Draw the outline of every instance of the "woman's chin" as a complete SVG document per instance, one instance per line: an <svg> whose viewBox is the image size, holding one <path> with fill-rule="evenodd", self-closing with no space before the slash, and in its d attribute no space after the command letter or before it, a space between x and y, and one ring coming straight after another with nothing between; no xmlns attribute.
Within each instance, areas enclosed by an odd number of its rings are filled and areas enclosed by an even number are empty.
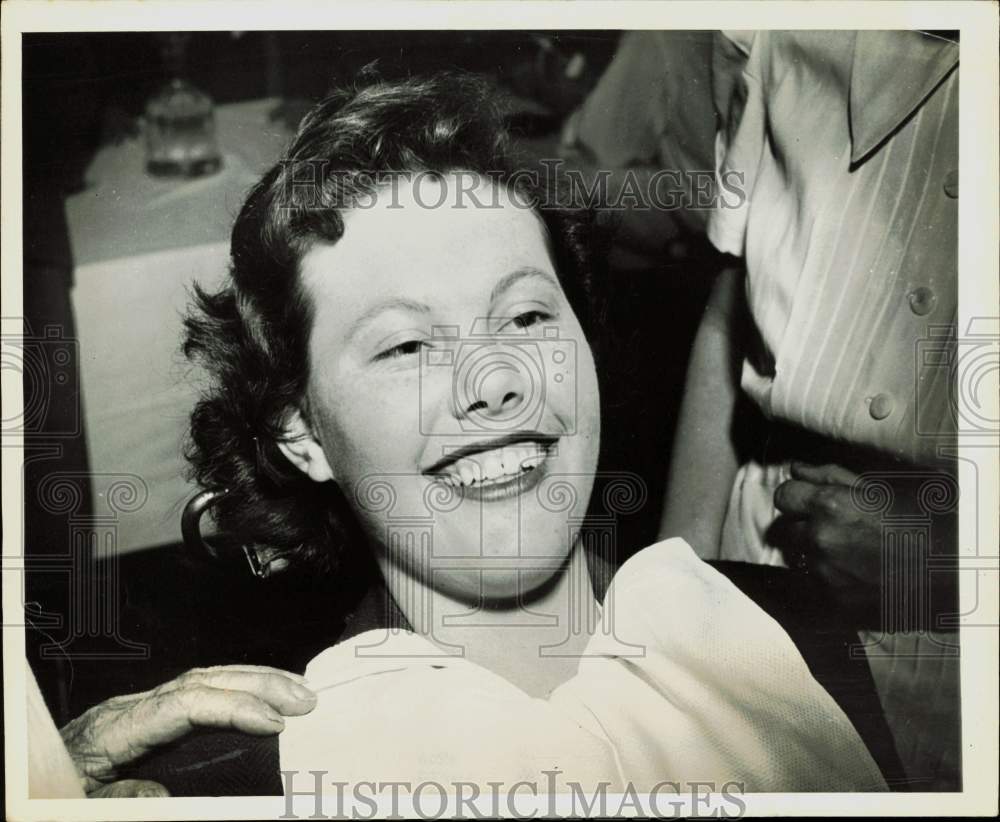
<svg viewBox="0 0 1000 822"><path fill-rule="evenodd" d="M485 563L481 568L469 567L462 569L441 569L433 572L432 578L424 581L428 586L441 595L466 603L473 607L492 609L506 609L533 599L544 591L557 580L562 570L562 563L534 561L521 558L500 566L495 562Z"/></svg>

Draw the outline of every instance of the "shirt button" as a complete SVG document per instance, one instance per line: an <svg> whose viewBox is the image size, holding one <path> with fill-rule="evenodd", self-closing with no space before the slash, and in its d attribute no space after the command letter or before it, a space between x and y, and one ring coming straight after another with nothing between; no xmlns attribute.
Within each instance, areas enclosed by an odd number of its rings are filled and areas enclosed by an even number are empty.
<svg viewBox="0 0 1000 822"><path fill-rule="evenodd" d="M892 397L885 393L881 393L870 399L869 412L872 418L876 420L882 420L888 417L892 412L894 403Z"/></svg>
<svg viewBox="0 0 1000 822"><path fill-rule="evenodd" d="M908 299L910 307L913 313L918 316L924 316L932 312L936 305L937 299L936 294L929 288L923 287L919 287L908 293Z"/></svg>
<svg viewBox="0 0 1000 822"><path fill-rule="evenodd" d="M943 186L945 192L948 197L953 199L958 198L959 192L959 175L958 170L952 170L945 175Z"/></svg>

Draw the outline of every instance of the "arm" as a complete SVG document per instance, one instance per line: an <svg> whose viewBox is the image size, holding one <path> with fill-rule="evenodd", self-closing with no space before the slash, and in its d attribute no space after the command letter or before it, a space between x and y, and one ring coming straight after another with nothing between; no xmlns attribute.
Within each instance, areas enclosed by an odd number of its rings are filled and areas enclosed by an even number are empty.
<svg viewBox="0 0 1000 822"><path fill-rule="evenodd" d="M732 268L721 271L716 281L693 345L675 439L669 466L663 514L659 533L660 539L678 535L687 540L699 555L706 558L716 558L733 481L739 464L731 433L734 411L739 394L739 353L743 324L743 277L742 270Z"/></svg>
<svg viewBox="0 0 1000 822"><path fill-rule="evenodd" d="M621 220L615 246L624 252L655 259L665 254L672 240L683 234L703 235L712 200L714 173L715 116L710 89L713 36L706 32L637 31L624 33L614 58L583 104L565 122L561 139L563 152L569 166L581 172L584 186L592 187L602 174L608 174L606 202L615 208Z"/></svg>

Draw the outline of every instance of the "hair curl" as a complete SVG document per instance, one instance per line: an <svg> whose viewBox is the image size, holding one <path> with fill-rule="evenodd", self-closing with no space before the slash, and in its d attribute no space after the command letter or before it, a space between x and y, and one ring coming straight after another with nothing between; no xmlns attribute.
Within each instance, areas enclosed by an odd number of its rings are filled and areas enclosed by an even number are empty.
<svg viewBox="0 0 1000 822"><path fill-rule="evenodd" d="M284 159L271 168L251 190L232 229L230 278L218 292L210 293L195 285L193 304L185 319L184 353L207 369L210 384L192 412L187 459L200 486L228 489L213 512L221 531L241 543L266 549L269 557L284 556L294 565L325 571L336 570L361 537L358 525L344 497L328 485L312 482L291 465L279 450L287 413L303 402L309 370L308 344L312 310L298 274L300 260L316 240L334 244L345 232L341 211L378 188L378 173L427 172L437 174L459 171L482 174L542 207L536 209L547 227L556 269L569 299L596 351L596 284L603 280L593 268L607 242L591 210L543 199L547 192L535 188L531 175L518 174L503 110L493 86L475 76L450 73L389 83L365 71L353 87L335 92L314 107L303 120Z"/></svg>

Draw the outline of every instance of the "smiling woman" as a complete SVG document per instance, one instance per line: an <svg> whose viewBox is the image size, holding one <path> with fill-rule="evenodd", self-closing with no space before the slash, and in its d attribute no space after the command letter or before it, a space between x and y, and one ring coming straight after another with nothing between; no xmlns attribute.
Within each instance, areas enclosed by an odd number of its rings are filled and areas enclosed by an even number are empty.
<svg viewBox="0 0 1000 822"><path fill-rule="evenodd" d="M595 304L595 246L601 241L590 212L562 208L530 209L541 195L514 165L501 109L486 84L468 76L441 76L392 85L375 82L331 96L306 117L286 156L252 190L232 230L232 284L216 294L198 293L199 310L187 319L186 354L199 359L216 378L215 389L193 413L190 458L201 484L230 489L216 511L222 529L262 548L266 555L328 569L350 560L358 541L346 483L321 488L293 469L288 444L308 427L330 423L338 383L360 380L354 391L336 398L341 407L355 397L356 431L364 421L373 436L377 424L405 427L409 437L428 432L435 447L447 445L448 427L428 404L434 391L450 387L450 369L436 365L459 348L481 351L494 332L521 335L508 349L537 363L542 354L527 334L529 323L550 329L542 339L555 355L560 324L574 332L560 347L578 350L581 331L590 332ZM500 399L506 411L482 413L482 397L472 397L453 423L464 444L497 424L502 435L517 427L524 409L537 412L543 385L533 383L523 400ZM347 480L373 464L368 455L331 461ZM378 473L397 468L418 476L432 463L413 460L403 468L397 459L376 466ZM386 403L393 413L384 423L371 417L376 403ZM327 448L349 448L359 442L332 434ZM546 367L543 376L553 384L564 369ZM495 367L470 372L474 381ZM596 408L596 388L584 397ZM577 388L569 379L563 391Z"/></svg>
<svg viewBox="0 0 1000 822"><path fill-rule="evenodd" d="M447 193L457 177L449 172L439 178L417 177L395 197L382 191L371 208L346 214L344 238L334 244L317 243L301 258L300 279L314 312L308 350L311 367L303 400L290 414L280 449L311 481L333 481L350 499L371 477L390 476L397 501L390 516L422 516L429 483L435 483L456 497L456 506L435 516L432 559L419 573L434 592L443 591L469 605L483 594L511 599L541 586L570 552L563 512L544 506L542 495L529 494L548 473L570 478L579 497L588 498L596 469L599 434L599 409L596 370L580 324L559 283L543 225L534 211L516 206L512 195L503 191L497 208L456 208ZM387 511L361 510L361 517L381 567L400 562L383 543ZM555 364L549 369L547 347L575 343L575 374ZM480 375L469 384L457 379L468 357L478 360ZM524 362L507 358L505 349L523 351L530 343L535 349ZM412 623L414 619L398 591L390 591ZM478 560L463 569L455 568L457 556ZM453 336L434 336L434 328L458 330ZM442 207L423 207L420 202L449 202ZM433 586L428 574L441 575Z"/></svg>
<svg viewBox="0 0 1000 822"><path fill-rule="evenodd" d="M279 742L282 771L327 771L333 780L370 784L386 780L542 784L555 767L572 783L642 789L696 780L754 790L881 790L886 784L846 714L816 681L786 632L726 579L674 539L643 550L619 570L608 591L581 536L599 459L600 407L594 343L594 218L584 210L551 207L513 165L500 112L483 84L465 77L443 76L388 85L375 81L325 100L305 119L287 157L252 190L233 228L231 280L217 293L198 292L185 349L209 369L213 386L193 413L190 458L203 485L228 489L216 513L222 527L266 559L351 577L372 590L339 642L311 660L305 675L320 699L314 712L288 722Z"/></svg>

